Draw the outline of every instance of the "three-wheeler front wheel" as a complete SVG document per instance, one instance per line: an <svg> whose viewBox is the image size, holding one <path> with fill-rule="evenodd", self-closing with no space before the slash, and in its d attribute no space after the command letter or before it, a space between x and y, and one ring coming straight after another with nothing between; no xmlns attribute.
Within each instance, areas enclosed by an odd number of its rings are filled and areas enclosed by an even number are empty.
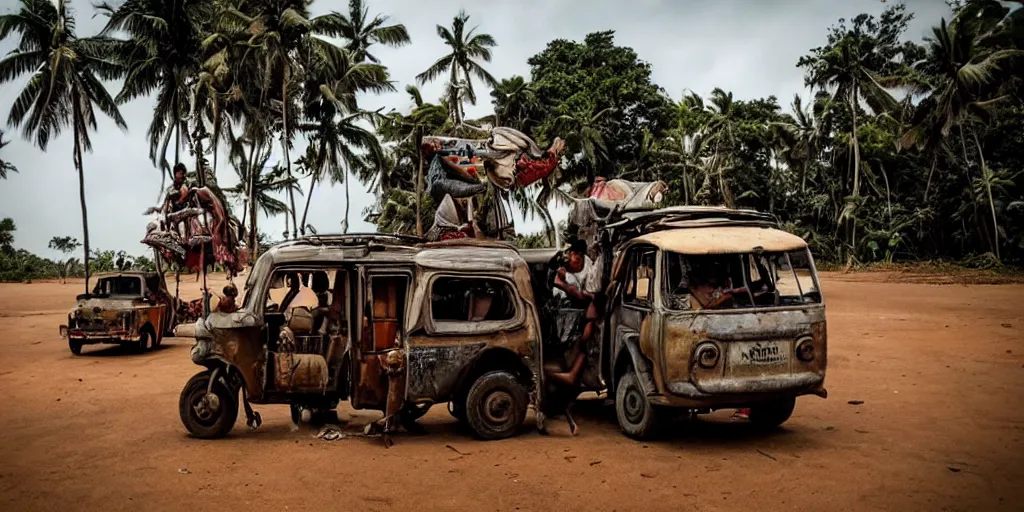
<svg viewBox="0 0 1024 512"><path fill-rule="evenodd" d="M238 394L222 381L217 379L210 388L210 371L204 371L193 376L186 384L179 397L179 412L182 423L192 435L199 438L208 439L223 437L231 431L236 421L238 414Z"/></svg>
<svg viewBox="0 0 1024 512"><path fill-rule="evenodd" d="M466 421L474 433L480 438L486 440L504 439L515 435L525 420L529 400L527 390L512 373L501 371L493 371L480 376L471 386L467 395L465 405Z"/></svg>

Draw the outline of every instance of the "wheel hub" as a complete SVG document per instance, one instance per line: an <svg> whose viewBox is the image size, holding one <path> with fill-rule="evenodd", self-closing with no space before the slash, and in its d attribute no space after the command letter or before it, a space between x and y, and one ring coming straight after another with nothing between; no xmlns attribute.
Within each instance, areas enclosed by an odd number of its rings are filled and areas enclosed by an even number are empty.
<svg viewBox="0 0 1024 512"><path fill-rule="evenodd" d="M637 423L642 420L646 406L646 402L643 396L635 389L628 389L625 398L623 407L626 418L630 423Z"/></svg>
<svg viewBox="0 0 1024 512"><path fill-rule="evenodd" d="M485 418L489 423L496 424L504 423L510 420L512 415L512 397L508 392L502 391L495 391L488 396L483 405L483 413Z"/></svg>
<svg viewBox="0 0 1024 512"><path fill-rule="evenodd" d="M214 393L205 393L196 399L193 404L193 410L195 411L197 418L205 422L213 420L220 406L220 398Z"/></svg>

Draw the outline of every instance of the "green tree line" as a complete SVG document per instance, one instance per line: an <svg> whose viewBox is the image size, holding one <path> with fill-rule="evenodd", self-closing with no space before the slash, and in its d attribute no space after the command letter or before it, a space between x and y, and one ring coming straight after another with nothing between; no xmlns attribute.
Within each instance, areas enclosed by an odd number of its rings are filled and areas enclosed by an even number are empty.
<svg viewBox="0 0 1024 512"><path fill-rule="evenodd" d="M808 239L819 257L841 263L941 258L1020 263L1024 256L1024 195L1021 185L1024 100L1024 11L1017 2L951 2L951 17L941 20L923 41L908 40L905 33L913 14L897 3L877 16L863 14L822 29L822 44L794 62L804 74L807 88L790 98L736 98L726 90L673 97L651 80L651 67L634 50L615 44L613 31L592 33L581 41L555 40L529 59L530 77L495 78L486 68L499 44L461 12L436 32L448 49L404 88L415 105L411 112L369 112L360 106L360 97L398 89L375 50L411 43L405 27L353 0L345 11L314 16L311 0L120 0L93 6L108 21L100 34L78 36L68 0L19 0L13 13L0 16L0 39L13 38L17 48L0 61L0 84L28 74L30 79L13 104L7 123L42 149L66 131L74 138L72 159L79 177L85 262L91 257L82 152L90 151L98 113L128 130L118 111L121 104L144 95L156 102L146 133L154 166L166 180L172 164L188 156L196 162L195 180L240 203L251 247L257 246L257 212L286 217L286 239L312 230L306 218L310 196L325 182L346 185L346 230L350 178L358 179L377 196L370 212L381 231L417 233L432 219L434 205L422 194L424 163L417 148L424 134L484 138L488 126L503 125L521 129L543 145L560 135L568 145L562 167L545 183L511 192L515 206L543 221L549 232L559 228L548 211L552 204L584 191L595 176L667 181L671 204L719 204L770 211L790 230ZM465 105L478 103L488 87L494 114L467 120ZM434 102L426 101L417 86L442 79L445 92ZM221 190L216 181L226 164L239 178L239 186ZM284 162L268 167L271 152L280 150ZM522 243L537 244L536 237L523 236ZM106 90L116 80L120 91Z"/></svg>

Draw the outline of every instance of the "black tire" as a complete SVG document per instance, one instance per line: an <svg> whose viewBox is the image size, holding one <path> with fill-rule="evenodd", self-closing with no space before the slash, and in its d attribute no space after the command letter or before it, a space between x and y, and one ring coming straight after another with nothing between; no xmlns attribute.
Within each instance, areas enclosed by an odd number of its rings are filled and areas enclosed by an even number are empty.
<svg viewBox="0 0 1024 512"><path fill-rule="evenodd" d="M237 392L230 389L222 381L215 382L212 389L218 400L218 405L216 411L198 410L208 387L210 378L210 371L204 371L193 376L186 384L179 397L179 413L181 421L189 432L195 437L205 439L219 438L228 434L233 428L238 416L238 399Z"/></svg>
<svg viewBox="0 0 1024 512"><path fill-rule="evenodd" d="M655 436L657 432L658 422L655 408L647 399L637 377L631 368L619 380L616 391L615 405L617 418L621 431L626 435L635 439L648 439Z"/></svg>
<svg viewBox="0 0 1024 512"><path fill-rule="evenodd" d="M515 435L525 420L528 404L528 392L513 374L503 371L493 371L480 376L472 385L466 398L466 421L476 436L484 440L504 439Z"/></svg>
<svg viewBox="0 0 1024 512"><path fill-rule="evenodd" d="M136 349L141 353L149 352L151 348L152 337L148 331L142 331Z"/></svg>
<svg viewBox="0 0 1024 512"><path fill-rule="evenodd" d="M768 430L773 429L781 425L789 419L793 412L795 407L795 397L789 397L758 404L751 406L749 416L750 421L757 429Z"/></svg>
<svg viewBox="0 0 1024 512"><path fill-rule="evenodd" d="M461 423L465 424L467 420L466 413L466 398L465 394L459 393L452 397L452 399L448 404L448 412Z"/></svg>
<svg viewBox="0 0 1024 512"><path fill-rule="evenodd" d="M414 422L423 417L430 409L433 404L429 403L423 403L421 404L408 404L404 406L400 412L403 421L410 421Z"/></svg>
<svg viewBox="0 0 1024 512"><path fill-rule="evenodd" d="M74 339L69 339L68 343L70 351L76 356L81 355L83 345L81 342L73 340Z"/></svg>
<svg viewBox="0 0 1024 512"><path fill-rule="evenodd" d="M314 408L310 410L310 424L316 426L322 426L330 424L335 424L339 423L339 418L335 409L327 408Z"/></svg>

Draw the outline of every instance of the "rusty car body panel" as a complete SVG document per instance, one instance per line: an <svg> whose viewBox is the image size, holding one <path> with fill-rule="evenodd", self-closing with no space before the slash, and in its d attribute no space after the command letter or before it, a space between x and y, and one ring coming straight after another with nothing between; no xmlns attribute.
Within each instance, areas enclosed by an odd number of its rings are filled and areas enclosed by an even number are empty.
<svg viewBox="0 0 1024 512"><path fill-rule="evenodd" d="M96 275L96 286L91 294L79 296L76 306L68 313L67 324L59 326L61 337L68 339L73 351L81 345L103 343L139 343L144 336L154 346L159 345L165 335L174 327L173 323L175 307L174 300L167 291L163 275L155 272L129 271Z"/></svg>
<svg viewBox="0 0 1024 512"><path fill-rule="evenodd" d="M515 248L501 243L468 240L428 243L415 239L380 235L312 236L275 246L260 256L247 277L241 310L231 313L213 312L196 323L192 361L209 368L226 366L238 372L247 400L253 403L288 403L329 409L340 400L349 400L354 408L386 411L409 405L443 403L464 395L473 378L490 369L505 368L523 380L532 400L537 400L540 379L541 341L529 270ZM431 309L433 286L441 279L483 280L508 287L514 314L498 320L464 321L437 321ZM270 291L280 289L279 275L307 276L317 273L331 276L330 306L338 309L328 315L320 331L311 331L310 309L275 303Z"/></svg>

